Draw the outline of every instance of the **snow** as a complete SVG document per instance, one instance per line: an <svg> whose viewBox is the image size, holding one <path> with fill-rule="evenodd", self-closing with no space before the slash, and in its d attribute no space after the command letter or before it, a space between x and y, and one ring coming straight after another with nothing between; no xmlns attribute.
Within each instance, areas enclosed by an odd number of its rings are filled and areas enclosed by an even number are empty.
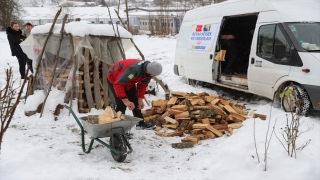
<svg viewBox="0 0 320 180"><path fill-rule="evenodd" d="M220 179L267 180L273 179L290 180L319 180L320 176L320 113L316 112L308 117L302 117L303 123L301 128L306 129L308 125L315 125L312 130L302 135L298 141L299 145L309 139L313 141L302 151L297 151L297 159L288 157L282 146L274 136L271 140L268 155L268 170L264 171L263 157L265 137L269 117L271 121L271 129L277 119L276 132L285 126L286 113L278 108L272 108L271 117L269 115L271 108L271 101L262 97L245 94L216 87L212 89L200 87L194 87L187 85L185 78L174 75L173 71L176 37L149 37L145 35L133 36L137 45L144 54L147 60L160 62L163 66L163 72L160 76L172 91L201 92L205 91L210 94L219 94L246 104L247 108L269 116L266 121L255 119L256 139L259 156L261 163L258 163L254 147L253 132L253 118L244 121L242 129L235 129L232 136L223 135L222 137L210 140L204 140L194 147L189 149L172 149L171 143L180 142L181 137L157 137L153 131L139 131L132 128L133 137L130 141L134 152L129 154L124 163L118 163L114 161L108 149L95 142L92 150L89 154L82 153L80 131L73 117L68 115L67 109L62 109L57 121L55 121L52 112L56 104L61 102L63 96L53 89L46 104L43 117L39 119L39 114L29 117L24 116L24 110L31 106L32 102L22 100L17 109L13 121L4 136L0 157L0 179L9 180L78 179L115 179L119 180L140 179ZM0 32L0 51L1 56L0 67L1 72L7 67L8 62L13 68L15 78L19 78L18 63L15 57L11 55L5 32ZM160 87L157 96L146 95L147 101L166 97L164 92ZM127 58L134 58L139 57L138 52L133 48L127 52ZM5 74L0 72L0 83L3 85ZM92 110L91 114L99 114L104 110ZM87 146L90 140L88 133L85 137ZM78 117L87 115L75 113ZM109 142L108 138L102 140ZM128 110L127 115L132 113ZM36 97L44 96L40 94Z"/></svg>
<svg viewBox="0 0 320 180"><path fill-rule="evenodd" d="M107 36L115 36L114 29L113 31L113 26L108 24L88 24L85 22L72 22L65 24L65 32L70 33L74 36L79 36L83 37L86 35ZM47 24L34 27L31 31L31 34L43 34L48 33L50 29L52 24L51 23L47 23ZM121 26L116 27L116 25L114 25L114 27L118 34L118 29L119 31L120 37L127 38L132 38L132 37L131 33L126 30ZM53 29L53 34L60 34L62 24L55 24L54 28Z"/></svg>

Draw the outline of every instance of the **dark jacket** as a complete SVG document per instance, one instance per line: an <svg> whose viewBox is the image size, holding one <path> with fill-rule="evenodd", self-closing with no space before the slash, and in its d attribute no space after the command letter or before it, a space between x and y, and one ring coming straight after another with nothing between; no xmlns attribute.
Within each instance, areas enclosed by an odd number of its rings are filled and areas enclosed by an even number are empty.
<svg viewBox="0 0 320 180"><path fill-rule="evenodd" d="M152 77L150 75L146 74L146 65L151 62L147 61L143 61L135 59L127 59L118 62L111 66L108 71L108 78L109 82L113 85L116 95L119 99L123 99L127 97L126 96L125 89L130 90L137 82L137 97L140 98L144 98L144 95L147 87Z"/></svg>
<svg viewBox="0 0 320 180"><path fill-rule="evenodd" d="M26 37L21 34L22 32L21 30L17 31L14 30L10 27L9 26L6 30L7 36L10 46L12 54L12 56L15 56L20 55L24 53L21 48L19 44L23 41Z"/></svg>

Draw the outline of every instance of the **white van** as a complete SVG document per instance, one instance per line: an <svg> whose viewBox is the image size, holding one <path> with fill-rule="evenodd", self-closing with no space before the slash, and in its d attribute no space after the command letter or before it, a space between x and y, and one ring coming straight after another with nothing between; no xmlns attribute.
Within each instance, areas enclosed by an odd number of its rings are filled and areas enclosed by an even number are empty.
<svg viewBox="0 0 320 180"><path fill-rule="evenodd" d="M182 23L177 42L174 66L174 74L186 77L191 85L198 81L213 84L259 95L272 99L274 98L280 100L279 94L290 87L297 93L286 98L297 98L302 100L302 108L290 107L288 101L281 97L281 104L285 111L301 110L301 114L305 114L310 107L320 111L320 2L315 0L294 0L290 1L260 0L249 0L229 1L195 9L187 12ZM227 49L225 61L215 61L214 58L221 48ZM225 74L223 72L233 57L234 62L231 67L232 71ZM221 47L222 43L226 44L227 48ZM227 36L227 41L222 39Z"/></svg>

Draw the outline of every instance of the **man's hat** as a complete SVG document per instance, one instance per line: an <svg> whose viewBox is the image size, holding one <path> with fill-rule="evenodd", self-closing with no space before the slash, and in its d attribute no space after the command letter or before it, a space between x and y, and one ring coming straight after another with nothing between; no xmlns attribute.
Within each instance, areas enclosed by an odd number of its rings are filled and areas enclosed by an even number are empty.
<svg viewBox="0 0 320 180"><path fill-rule="evenodd" d="M149 63L146 68L148 72L149 73L155 75L160 75L162 72L162 65L159 63L155 61L154 61L150 63Z"/></svg>

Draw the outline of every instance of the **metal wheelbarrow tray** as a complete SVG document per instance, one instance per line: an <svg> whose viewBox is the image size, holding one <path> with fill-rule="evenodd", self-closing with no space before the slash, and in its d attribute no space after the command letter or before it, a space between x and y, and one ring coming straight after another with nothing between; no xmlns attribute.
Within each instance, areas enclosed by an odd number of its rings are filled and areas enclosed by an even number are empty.
<svg viewBox="0 0 320 180"><path fill-rule="evenodd" d="M71 108L65 105L66 108L70 111L80 128L81 129L82 145L83 152L88 153L91 151L94 141L98 142L109 149L110 149L112 157L118 162L123 162L126 158L127 154L131 153L133 150L126 137L125 134L127 132L137 123L143 119L127 115L124 115L125 119L120 121L115 122L106 124L92 124L87 122L87 117L82 117L78 118L75 114ZM89 146L87 151L85 145L84 133L84 129L92 136ZM108 144L98 138L104 138L106 137L110 137L110 143ZM79 118L82 122L80 124ZM126 149L129 148L129 151Z"/></svg>

